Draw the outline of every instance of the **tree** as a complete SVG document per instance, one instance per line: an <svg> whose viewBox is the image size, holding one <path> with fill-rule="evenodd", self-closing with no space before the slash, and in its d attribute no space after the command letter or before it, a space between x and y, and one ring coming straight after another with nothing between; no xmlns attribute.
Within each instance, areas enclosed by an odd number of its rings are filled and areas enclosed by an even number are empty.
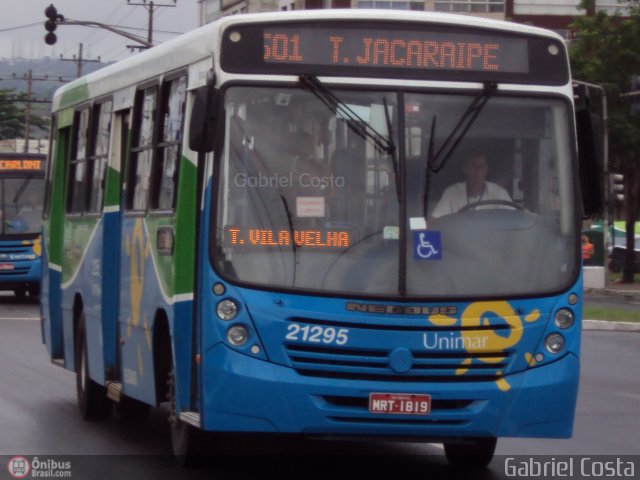
<svg viewBox="0 0 640 480"><path fill-rule="evenodd" d="M23 138L25 126L25 103L28 96L24 93L17 93L16 91L8 89L0 89L0 139L4 139ZM48 120L32 111L30 118L30 126L46 131L48 127Z"/></svg>
<svg viewBox="0 0 640 480"><path fill-rule="evenodd" d="M619 2L630 6L629 17L609 16L604 12L598 12L593 16L577 16L571 26L576 33L576 38L570 45L570 58L574 78L603 86L607 94L609 110L609 132L610 170L622 172L625 176L625 202L624 206L627 237L627 253L623 273L623 283L633 283L634 226L640 211L640 119L631 115L629 97L620 96L630 90L632 76L640 72L640 0ZM593 5L594 0L582 0L579 9L586 10Z"/></svg>

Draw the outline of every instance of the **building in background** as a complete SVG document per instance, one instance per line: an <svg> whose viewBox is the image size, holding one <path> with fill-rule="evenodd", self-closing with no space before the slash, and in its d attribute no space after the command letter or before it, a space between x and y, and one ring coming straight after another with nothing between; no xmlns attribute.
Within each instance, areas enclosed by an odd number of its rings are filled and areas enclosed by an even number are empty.
<svg viewBox="0 0 640 480"><path fill-rule="evenodd" d="M18 139L6 139L0 140L0 153L21 153L25 151L25 140L20 138ZM29 139L28 153L37 153L48 154L49 141L45 139Z"/></svg>
<svg viewBox="0 0 640 480"><path fill-rule="evenodd" d="M222 16L241 13L254 13L258 12L332 8L367 8L449 12L468 14L504 19L505 5L505 0L202 0L201 7L201 24L208 23Z"/></svg>
<svg viewBox="0 0 640 480"><path fill-rule="evenodd" d="M595 5L586 12L578 10L580 0L557 1L553 0L201 0L201 24L208 23L222 16L235 14L308 9L339 8L370 8L444 12L470 15L512 21L550 29L556 31L566 39L570 39L574 36L569 26L575 17L582 14L593 15L598 11L603 10L612 15L617 12L625 16L628 9L614 0L595 0Z"/></svg>
<svg viewBox="0 0 640 480"><path fill-rule="evenodd" d="M628 14L628 8L614 0L595 0L595 4L585 12L578 9L581 0L567 0L560 2L549 0L505 0L505 18L512 21L550 29L555 31L567 39L571 39L574 35L569 26L577 15L593 15L599 11L604 11L611 15L619 14L623 16Z"/></svg>

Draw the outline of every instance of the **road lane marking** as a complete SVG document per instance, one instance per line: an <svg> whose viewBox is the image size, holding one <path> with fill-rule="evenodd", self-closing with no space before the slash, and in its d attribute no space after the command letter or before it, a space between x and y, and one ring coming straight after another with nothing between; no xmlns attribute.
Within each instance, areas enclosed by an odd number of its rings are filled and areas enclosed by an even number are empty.
<svg viewBox="0 0 640 480"><path fill-rule="evenodd" d="M618 395L635 399L639 399L640 401L640 395L636 394L622 392L618 392Z"/></svg>
<svg viewBox="0 0 640 480"><path fill-rule="evenodd" d="M33 321L40 320L40 317L0 317L0 321L6 320L5 321L25 320Z"/></svg>

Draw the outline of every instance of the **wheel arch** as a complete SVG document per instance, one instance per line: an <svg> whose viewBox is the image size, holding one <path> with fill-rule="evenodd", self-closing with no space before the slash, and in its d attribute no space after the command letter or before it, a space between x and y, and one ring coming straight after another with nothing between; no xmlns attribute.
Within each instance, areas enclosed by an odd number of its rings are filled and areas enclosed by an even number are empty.
<svg viewBox="0 0 640 480"><path fill-rule="evenodd" d="M153 338L152 342L153 354L154 375L156 395L156 403L159 404L167 399L168 388L167 383L169 375L173 368L173 354L171 337L171 333L168 316L165 310L159 309L155 315L153 330Z"/></svg>
<svg viewBox="0 0 640 480"><path fill-rule="evenodd" d="M74 297L73 307L72 314L73 356L74 362L74 371L78 368L77 361L76 363L77 351L76 353L80 323L80 317L84 310L84 306L82 297L80 293L76 293Z"/></svg>

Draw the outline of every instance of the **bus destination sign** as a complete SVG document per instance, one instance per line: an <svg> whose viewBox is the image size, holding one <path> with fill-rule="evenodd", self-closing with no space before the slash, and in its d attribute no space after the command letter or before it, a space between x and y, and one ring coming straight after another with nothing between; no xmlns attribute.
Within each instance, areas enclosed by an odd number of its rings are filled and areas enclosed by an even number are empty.
<svg viewBox="0 0 640 480"><path fill-rule="evenodd" d="M324 28L306 29L292 27L266 28L263 33L263 59L265 63L347 66L379 67L403 69L412 68L430 70L453 70L495 72L528 73L528 55L526 41L522 39L512 39L475 34L417 31L376 31L367 29L342 31Z"/></svg>
<svg viewBox="0 0 640 480"><path fill-rule="evenodd" d="M391 30L388 24L372 22L317 22L307 21L302 23L249 24L229 26L222 35L221 66L225 71L235 73L349 76L464 81L492 81L554 85L566 85L569 73L565 49L561 41L552 38L459 26L408 23L396 25Z"/></svg>
<svg viewBox="0 0 640 480"><path fill-rule="evenodd" d="M0 162L0 171L21 171L25 170L32 171L38 171L42 170L43 166L43 161L38 159L2 159Z"/></svg>

